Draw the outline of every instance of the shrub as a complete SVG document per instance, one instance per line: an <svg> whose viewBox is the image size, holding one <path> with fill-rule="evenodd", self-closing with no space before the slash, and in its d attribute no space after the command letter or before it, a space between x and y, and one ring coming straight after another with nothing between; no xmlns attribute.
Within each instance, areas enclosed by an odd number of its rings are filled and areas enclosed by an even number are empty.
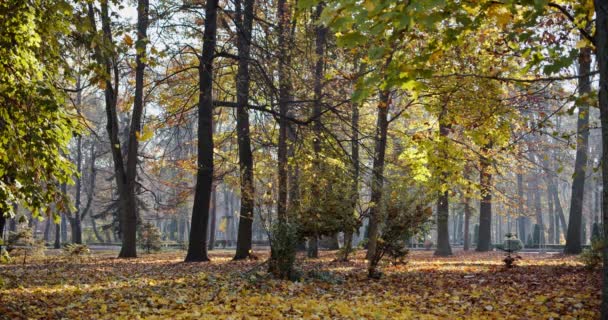
<svg viewBox="0 0 608 320"><path fill-rule="evenodd" d="M161 250L162 243L161 238L161 233L159 229L151 223L145 222L139 229L139 234L138 241L141 248L146 250L147 253L150 253L152 251L157 252Z"/></svg>
<svg viewBox="0 0 608 320"><path fill-rule="evenodd" d="M11 257L6 249L2 248L0 252L0 264L7 264L12 262L13 261Z"/></svg>
<svg viewBox="0 0 608 320"><path fill-rule="evenodd" d="M518 256L512 256L512 253L519 251L523 248L523 244L514 234L508 233L505 235L505 239L502 245L496 247L508 253L507 254L503 261L508 269L514 266L517 259L522 259Z"/></svg>
<svg viewBox="0 0 608 320"><path fill-rule="evenodd" d="M593 240L590 247L585 249L581 254L580 257L581 260L588 269L594 269L602 266L603 264L602 253L604 244L602 238L598 238Z"/></svg>
<svg viewBox="0 0 608 320"><path fill-rule="evenodd" d="M7 252L12 253L13 251L23 253L23 264L25 264L28 256L35 257L44 256L44 250L45 248L43 240L36 240L33 235L31 228L26 227L17 232L9 232L7 243Z"/></svg>
<svg viewBox="0 0 608 320"><path fill-rule="evenodd" d="M372 278L378 278L382 274L376 270L379 263L384 256L388 256L393 264L398 264L403 263L408 253L407 244L408 239L422 231L426 227L430 220L432 213L432 209L426 205L429 203L425 190L421 189L412 191L411 189L400 190L400 189L387 190L385 194L387 195L380 209L382 219L381 232L378 238L376 252L369 260L368 276Z"/></svg>
<svg viewBox="0 0 608 320"><path fill-rule="evenodd" d="M523 244L518 238L514 237L510 238L505 239L502 245L502 249L506 251L515 252L519 251L523 249Z"/></svg>
<svg viewBox="0 0 608 320"><path fill-rule="evenodd" d="M294 266L296 254L296 248L298 240L297 227L293 224L285 222L280 222L272 225L270 235L271 256L269 260L269 272L275 277L281 279L286 279L294 281L300 278L299 274L295 271Z"/></svg>
<svg viewBox="0 0 608 320"><path fill-rule="evenodd" d="M90 250L88 246L84 244L68 244L64 246L63 251L64 256L65 256L69 258L80 258L88 256L90 254Z"/></svg>

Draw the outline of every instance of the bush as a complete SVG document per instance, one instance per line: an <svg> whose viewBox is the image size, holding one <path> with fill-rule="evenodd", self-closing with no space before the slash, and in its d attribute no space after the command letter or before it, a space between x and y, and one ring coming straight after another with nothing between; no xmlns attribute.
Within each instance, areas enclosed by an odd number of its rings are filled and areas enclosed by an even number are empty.
<svg viewBox="0 0 608 320"><path fill-rule="evenodd" d="M23 256L23 264L25 264L28 256L33 257L37 257L44 256L44 250L45 248L43 240L36 240L33 235L31 228L27 227L17 232L9 232L7 243L7 255L13 252L20 252Z"/></svg>
<svg viewBox="0 0 608 320"><path fill-rule="evenodd" d="M298 235L296 226L286 222L274 224L271 228L270 237L271 255L269 262L269 272L275 277L281 279L286 279L294 281L299 279L300 275L296 272L294 268L296 253L296 248L298 240Z"/></svg>
<svg viewBox="0 0 608 320"><path fill-rule="evenodd" d="M150 253L152 251L157 252L161 250L162 243L161 238L161 233L159 229L151 223L147 222L139 227L139 232L138 242L141 248L146 250L147 253Z"/></svg>
<svg viewBox="0 0 608 320"><path fill-rule="evenodd" d="M0 252L0 264L7 264L12 262L13 261L6 249L2 248Z"/></svg>
<svg viewBox="0 0 608 320"><path fill-rule="evenodd" d="M376 270L379 263L384 256L388 256L393 264L398 264L403 263L408 253L407 244L408 239L424 230L430 220L432 213L432 209L426 205L430 202L424 194L430 194L421 189L414 191L410 189L401 190L389 190L385 191L387 196L379 210L382 214L381 232L377 240L377 246L375 254L369 260L368 276L372 278L378 278L382 274Z"/></svg>
<svg viewBox="0 0 608 320"><path fill-rule="evenodd" d="M84 244L67 244L63 249L63 253L66 257L73 258L80 258L88 256L90 254L90 250L88 246Z"/></svg>
<svg viewBox="0 0 608 320"><path fill-rule="evenodd" d="M523 249L523 244L518 238L514 237L510 238L505 239L502 245L502 249L505 251L511 252L515 252L519 251Z"/></svg>
<svg viewBox="0 0 608 320"><path fill-rule="evenodd" d="M604 244L602 238L597 238L592 241L591 246L583 251L580 256L581 260L588 269L594 269L602 266L603 264L602 253Z"/></svg>

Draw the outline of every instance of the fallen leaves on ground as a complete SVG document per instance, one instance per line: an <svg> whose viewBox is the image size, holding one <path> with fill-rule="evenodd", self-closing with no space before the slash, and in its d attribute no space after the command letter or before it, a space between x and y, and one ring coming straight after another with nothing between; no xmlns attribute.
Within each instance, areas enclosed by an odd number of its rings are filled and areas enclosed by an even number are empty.
<svg viewBox="0 0 608 320"><path fill-rule="evenodd" d="M525 254L516 268L504 269L500 253L459 253L449 258L434 257L431 252L412 252L408 265L387 267L381 280L367 280L362 252L350 262L334 262L335 252L323 252L319 260L299 260L305 278L300 283L270 279L262 262L268 254L259 253L261 260L231 262L231 252L217 250L211 254L212 263L182 263L183 252L167 252L142 256L136 259L122 260L114 258L109 254L97 254L85 261L71 261L55 257L49 257L30 264L0 266L0 318L15 319L68 319L85 317L92 319L383 319L594 319L599 317L601 273L585 270L575 257L544 254Z"/></svg>

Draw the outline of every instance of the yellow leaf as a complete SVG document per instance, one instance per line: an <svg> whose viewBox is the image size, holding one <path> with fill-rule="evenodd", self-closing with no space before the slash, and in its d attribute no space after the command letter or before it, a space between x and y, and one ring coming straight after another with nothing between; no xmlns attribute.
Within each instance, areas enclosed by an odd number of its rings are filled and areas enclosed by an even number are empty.
<svg viewBox="0 0 608 320"><path fill-rule="evenodd" d="M125 35L123 38L123 42L128 46L129 46L129 47L133 45L133 40L129 35Z"/></svg>

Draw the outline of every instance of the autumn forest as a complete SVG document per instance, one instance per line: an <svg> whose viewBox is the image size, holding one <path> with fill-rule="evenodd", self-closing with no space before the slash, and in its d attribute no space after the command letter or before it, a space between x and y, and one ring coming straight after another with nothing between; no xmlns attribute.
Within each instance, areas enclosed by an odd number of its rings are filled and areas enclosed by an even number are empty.
<svg viewBox="0 0 608 320"><path fill-rule="evenodd" d="M608 203L608 92L608 1L598 0L0 0L0 319L608 319Z"/></svg>

